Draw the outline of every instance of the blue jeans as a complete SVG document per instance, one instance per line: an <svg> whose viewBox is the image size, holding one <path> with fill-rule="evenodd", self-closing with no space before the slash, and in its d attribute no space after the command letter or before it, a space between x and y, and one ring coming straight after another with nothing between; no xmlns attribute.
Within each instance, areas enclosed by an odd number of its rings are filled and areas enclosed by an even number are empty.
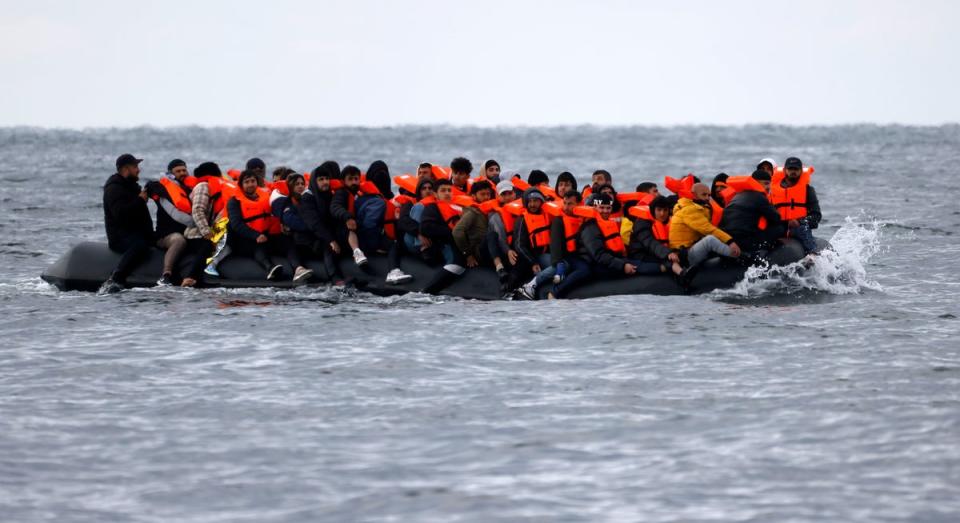
<svg viewBox="0 0 960 523"><path fill-rule="evenodd" d="M591 269L589 263L579 256L569 256L562 261L567 265L566 274L563 280L554 286L552 292L555 298L562 298L572 289L591 276Z"/></svg>
<svg viewBox="0 0 960 523"><path fill-rule="evenodd" d="M539 287L541 285L549 281L551 281L556 273L556 267L549 264L551 260L549 253L544 253L538 257L537 262L540 266L541 270L535 277L535 286Z"/></svg>
<svg viewBox="0 0 960 523"><path fill-rule="evenodd" d="M789 236L793 237L799 241L803 247L805 255L817 251L817 247L816 242L808 223L804 220L799 220L799 226L789 228Z"/></svg>

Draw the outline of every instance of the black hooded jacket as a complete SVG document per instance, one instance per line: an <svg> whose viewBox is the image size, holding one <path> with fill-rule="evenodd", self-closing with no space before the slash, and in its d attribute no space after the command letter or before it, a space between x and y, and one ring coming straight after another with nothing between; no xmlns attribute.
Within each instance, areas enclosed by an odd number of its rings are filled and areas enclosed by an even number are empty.
<svg viewBox="0 0 960 523"><path fill-rule="evenodd" d="M595 220L588 220L581 228L579 239L579 254L590 263L601 266L613 271L622 273L626 262L623 258L608 249L602 233Z"/></svg>
<svg viewBox="0 0 960 523"><path fill-rule="evenodd" d="M334 162L326 162L314 171L309 184L309 189L302 194L299 211L302 219L310 230L308 238L308 233L297 233L301 236L295 235L295 240L301 244L307 244L317 240L326 245L335 240L333 232L333 220L330 210L333 194L330 190L320 192L316 182L316 174L322 170L332 179L339 173L339 166Z"/></svg>
<svg viewBox="0 0 960 523"><path fill-rule="evenodd" d="M366 174L366 180L374 183L377 187L383 197L391 200L394 196L391 186L391 180L389 170L385 162L378 160L372 163L369 167Z"/></svg>
<svg viewBox="0 0 960 523"><path fill-rule="evenodd" d="M145 201L139 197L142 188L136 181L123 177L116 173L109 177L104 186L103 198L104 220L108 242L112 247L126 237L139 235L149 242L153 241L153 222Z"/></svg>
<svg viewBox="0 0 960 523"><path fill-rule="evenodd" d="M771 248L774 241L784 236L785 228L778 212L763 193L755 191L743 191L736 194L724 209L719 228L731 235L734 241L744 251L754 251L763 248L767 249ZM766 229L761 231L758 226L760 216L766 218L767 224Z"/></svg>
<svg viewBox="0 0 960 523"><path fill-rule="evenodd" d="M652 222L646 219L636 218L634 222L629 244L627 247L628 258L642 261L655 262L664 262L672 251L655 238L653 232Z"/></svg>

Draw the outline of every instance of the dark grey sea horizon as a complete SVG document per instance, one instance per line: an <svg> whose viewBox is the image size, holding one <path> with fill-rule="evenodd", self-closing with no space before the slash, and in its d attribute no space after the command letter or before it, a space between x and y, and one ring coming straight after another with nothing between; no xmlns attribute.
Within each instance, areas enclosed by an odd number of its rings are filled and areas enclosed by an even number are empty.
<svg viewBox="0 0 960 523"><path fill-rule="evenodd" d="M731 521L957 521L960 517L960 292L956 166L960 164L960 126L865 125L832 126L456 127L452 126L43 129L0 127L0 304L0 512L4 521ZM702 178L750 172L760 158L797 156L817 168L813 180L826 218L817 233L835 245L810 273L753 274L734 289L696 297L628 296L559 302L482 302L417 295L386 298L321 286L290 291L142 289L109 296L59 291L38 279L42 270L79 241L104 241L100 190L117 156L125 151L144 158L142 179L158 178L171 158L238 168L252 156L307 172L326 159L362 167L383 159L394 174L412 171L421 160L443 163L463 154L478 164L493 157L507 170L572 171L583 184L597 167L611 171L619 188L693 172Z"/></svg>

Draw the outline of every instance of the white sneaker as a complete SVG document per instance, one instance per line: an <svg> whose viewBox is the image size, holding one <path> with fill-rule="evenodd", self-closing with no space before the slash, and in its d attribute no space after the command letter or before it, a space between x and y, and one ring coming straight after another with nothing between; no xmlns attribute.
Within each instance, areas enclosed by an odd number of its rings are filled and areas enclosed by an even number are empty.
<svg viewBox="0 0 960 523"><path fill-rule="evenodd" d="M282 266L278 264L278 265L273 266L267 275L267 280L273 281L277 279L281 276L282 272Z"/></svg>
<svg viewBox="0 0 960 523"><path fill-rule="evenodd" d="M304 267L297 267L294 274L293 281L295 283L304 283L313 275L313 271Z"/></svg>
<svg viewBox="0 0 960 523"><path fill-rule="evenodd" d="M364 253L359 249L354 249L353 253L353 257L356 265L361 266L367 264L368 260Z"/></svg>
<svg viewBox="0 0 960 523"><path fill-rule="evenodd" d="M396 285L408 282L413 280L413 276L408 274L404 272L399 268L395 268L388 273L385 280L387 284Z"/></svg>
<svg viewBox="0 0 960 523"><path fill-rule="evenodd" d="M527 283L519 288L519 293L525 298L529 300L536 300L536 286L532 283Z"/></svg>

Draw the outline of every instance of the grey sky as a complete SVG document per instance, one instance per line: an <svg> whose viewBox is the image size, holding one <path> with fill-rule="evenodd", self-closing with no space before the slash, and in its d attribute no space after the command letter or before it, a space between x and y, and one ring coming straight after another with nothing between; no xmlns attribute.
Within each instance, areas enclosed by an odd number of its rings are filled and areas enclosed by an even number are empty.
<svg viewBox="0 0 960 523"><path fill-rule="evenodd" d="M844 123L861 122L931 124L960 121L957 84L960 79L960 2L939 1L677 2L370 1L328 2L111 1L69 2L0 0L0 125L82 126L175 125L382 125L404 123L444 123L477 125L740 123Z"/></svg>

